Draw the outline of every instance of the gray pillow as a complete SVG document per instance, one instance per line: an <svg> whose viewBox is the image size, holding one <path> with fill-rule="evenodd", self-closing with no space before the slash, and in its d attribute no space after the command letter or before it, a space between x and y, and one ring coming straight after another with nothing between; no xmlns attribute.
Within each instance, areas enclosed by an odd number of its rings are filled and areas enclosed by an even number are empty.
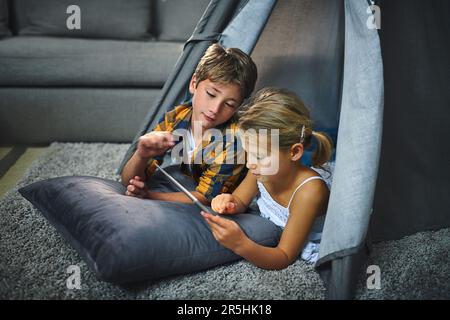
<svg viewBox="0 0 450 320"><path fill-rule="evenodd" d="M158 279L162 277L195 272L240 259L236 254L220 245L213 237L206 223L195 205L161 201L145 200L124 195L125 189L119 182L86 176L67 176L40 181L22 188L18 191L43 214L79 253L96 275L103 280L116 283L125 283ZM232 216L250 238L263 245L277 246L282 229L253 212ZM159 181L157 176L152 183L158 185L158 190L174 191L169 182Z"/></svg>
<svg viewBox="0 0 450 320"><path fill-rule="evenodd" d="M150 34L152 21L151 4L151 0L72 0L16 0L14 4L14 10L17 30L19 35L42 35L72 37L91 38L128 39L135 40L151 38ZM72 22L74 21L70 18L74 12L67 13L67 8L71 5L77 5L80 9L80 25L81 29L68 29L66 21Z"/></svg>
<svg viewBox="0 0 450 320"><path fill-rule="evenodd" d="M8 16L9 16L7 0L0 0L0 38L2 38L11 35L11 33L9 29L9 20Z"/></svg>
<svg viewBox="0 0 450 320"><path fill-rule="evenodd" d="M209 0L169 0L155 0L155 22L154 35L158 37L159 40L166 41L178 41L184 42L190 37L194 30L196 25L209 3Z"/></svg>

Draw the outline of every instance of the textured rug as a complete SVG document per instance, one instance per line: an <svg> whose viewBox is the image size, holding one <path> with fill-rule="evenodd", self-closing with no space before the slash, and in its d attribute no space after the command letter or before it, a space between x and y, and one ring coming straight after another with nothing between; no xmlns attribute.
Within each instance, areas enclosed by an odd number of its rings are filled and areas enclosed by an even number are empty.
<svg viewBox="0 0 450 320"><path fill-rule="evenodd" d="M300 261L281 271L269 271L260 269L245 261L241 261L198 273L168 278L152 283L144 283L130 287L121 287L98 280L78 255L30 203L20 196L18 189L33 182L49 178L68 175L89 175L116 180L120 179L115 172L127 148L128 144L70 143L53 143L48 151L32 164L16 187L7 192L0 202L0 299L324 299L324 288L318 275L312 267ZM376 244L367 265L376 264L381 268L381 289L367 289L366 280L369 275L362 272L358 280L357 299L450 299L450 293L450 228L438 231L420 233L400 240ZM81 289L68 289L66 283L71 274L67 272L70 265L77 265L81 272Z"/></svg>

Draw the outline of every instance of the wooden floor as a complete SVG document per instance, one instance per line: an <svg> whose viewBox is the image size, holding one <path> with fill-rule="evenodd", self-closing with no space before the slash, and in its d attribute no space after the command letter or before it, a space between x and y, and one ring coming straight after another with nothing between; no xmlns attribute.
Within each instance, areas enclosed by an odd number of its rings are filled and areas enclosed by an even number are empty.
<svg viewBox="0 0 450 320"><path fill-rule="evenodd" d="M48 146L33 147L31 146L12 146L10 147L0 147L0 199L10 189L16 185L34 160L47 151Z"/></svg>

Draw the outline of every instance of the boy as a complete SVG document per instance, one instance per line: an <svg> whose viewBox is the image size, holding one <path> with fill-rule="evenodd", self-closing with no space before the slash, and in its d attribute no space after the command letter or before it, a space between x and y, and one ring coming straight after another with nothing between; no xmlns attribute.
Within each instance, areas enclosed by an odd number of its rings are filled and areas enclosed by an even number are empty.
<svg viewBox="0 0 450 320"><path fill-rule="evenodd" d="M175 146L176 140L172 132L178 129L189 129L186 144L188 148L187 153L190 163L181 163L180 170L194 179L197 185L196 189L193 193L203 204L208 205L215 196L222 193L231 193L245 176L247 170L244 163L225 164L223 160L226 156L226 146L220 154L211 154L216 158L211 161L192 164L193 159L197 159L213 141L211 139L203 140L203 135L210 129L219 129L226 141L225 134L229 131L236 132L237 126L232 117L245 98L249 97L254 88L257 76L257 69L251 58L240 50L235 48L226 49L217 44L213 44L209 47L200 61L189 84L189 90L192 96L192 105L181 105L166 113L154 130L140 137L138 143L136 151L124 167L121 177L122 184L127 186L126 195L157 200L191 203L190 199L182 192L162 193L148 190L145 184L145 180L150 178L156 169L155 162L161 164L164 155L167 150ZM232 157L237 159L237 151Z"/></svg>

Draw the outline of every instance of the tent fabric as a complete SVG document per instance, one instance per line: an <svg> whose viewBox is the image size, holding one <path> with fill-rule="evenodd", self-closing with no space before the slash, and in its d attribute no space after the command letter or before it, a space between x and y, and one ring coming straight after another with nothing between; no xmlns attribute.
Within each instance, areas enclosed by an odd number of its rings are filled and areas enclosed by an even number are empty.
<svg viewBox="0 0 450 320"><path fill-rule="evenodd" d="M343 2L339 1L317 0L304 0L300 1L290 0L278 1L255 47L252 56L258 68L258 79L255 90L269 86L274 86L287 88L299 95L304 102L309 108L317 130L321 129L336 130L339 122L339 115L343 62L344 35Z"/></svg>
<svg viewBox="0 0 450 320"><path fill-rule="evenodd" d="M367 28L366 23L368 16L366 12L368 6L365 1L354 1L346 0L345 5L345 44L342 100L340 114L336 161L330 197L318 261L316 265L327 285L327 297L335 299L346 299L352 297L356 272L361 255L364 251L371 213L377 175L381 141L383 109L383 68L379 38L376 29Z"/></svg>
<svg viewBox="0 0 450 320"><path fill-rule="evenodd" d="M450 135L450 89L450 55L450 1L446 0L419 1L413 0L382 1L382 23L380 34L385 73L384 81L386 86L383 140L381 151L380 170L376 189L372 227L373 241L398 239L420 231L441 229L450 226L450 192L450 144L447 139Z"/></svg>
<svg viewBox="0 0 450 320"><path fill-rule="evenodd" d="M271 0L261 1L249 0L246 4L231 21L222 33L219 43L227 48L236 47L250 55L269 16L277 0ZM245 29L245 33L241 31Z"/></svg>
<svg viewBox="0 0 450 320"><path fill-rule="evenodd" d="M345 51L342 101L341 106L335 169L321 247L318 266L333 258L347 255L353 251L359 249L364 242L369 224L377 174L381 140L383 108L383 71L379 38L376 29L370 29L365 26L368 16L366 12L368 6L365 1L349 1L344 1L345 7Z"/></svg>

